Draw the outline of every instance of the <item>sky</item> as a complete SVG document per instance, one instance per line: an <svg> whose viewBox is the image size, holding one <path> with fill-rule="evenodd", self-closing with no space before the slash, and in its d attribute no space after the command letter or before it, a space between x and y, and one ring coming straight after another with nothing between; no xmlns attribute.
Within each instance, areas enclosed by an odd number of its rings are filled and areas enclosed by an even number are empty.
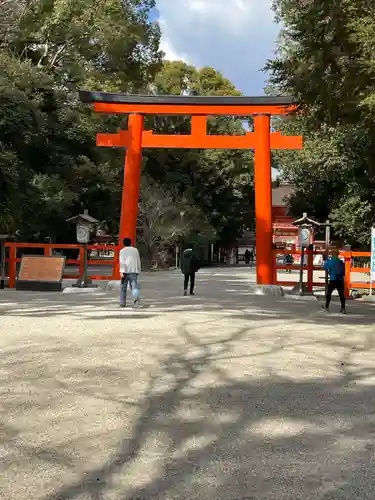
<svg viewBox="0 0 375 500"><path fill-rule="evenodd" d="M274 23L271 8L271 0L156 0L156 8L152 16L160 22L163 35L161 48L166 54L166 58L171 60L178 59L191 63L198 67L210 66L221 72L236 85L239 90L248 96L263 95L263 90L268 76L261 71L267 60L273 56L275 49L275 43L279 30L278 25Z"/></svg>

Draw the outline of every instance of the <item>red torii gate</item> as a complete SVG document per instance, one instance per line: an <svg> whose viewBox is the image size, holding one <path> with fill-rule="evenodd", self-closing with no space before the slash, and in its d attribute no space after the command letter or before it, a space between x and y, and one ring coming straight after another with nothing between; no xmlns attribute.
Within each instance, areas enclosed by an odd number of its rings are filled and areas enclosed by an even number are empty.
<svg viewBox="0 0 375 500"><path fill-rule="evenodd" d="M97 134L97 146L120 147L127 149L124 172L119 238L120 243L124 237L129 237L135 242L138 210L142 153L142 148L250 149L254 149L256 229L257 284L273 284L275 276L272 247L272 214L271 149L302 149L302 136L282 136L279 132L272 133L270 119L271 115L284 115L296 110L292 98L271 96L257 97L227 96L173 96L133 95L84 91L80 91L81 102L93 104L96 112L112 114L129 114L128 130L112 134ZM190 135L160 135L144 129L144 115L183 115L192 117ZM238 136L207 135L207 116L254 116L254 131Z"/></svg>

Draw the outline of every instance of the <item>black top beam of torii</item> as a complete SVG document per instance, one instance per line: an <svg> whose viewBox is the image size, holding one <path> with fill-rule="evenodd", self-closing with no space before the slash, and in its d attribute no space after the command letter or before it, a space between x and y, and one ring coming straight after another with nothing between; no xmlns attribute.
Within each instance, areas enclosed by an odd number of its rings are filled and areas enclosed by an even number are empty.
<svg viewBox="0 0 375 500"><path fill-rule="evenodd" d="M217 105L228 106L291 106L295 105L295 101L292 97L286 96L256 96L252 97L244 96L187 96L165 95L155 95L149 94L145 95L117 93L111 93L81 90L79 93L80 100L84 103L102 103L125 104L140 104L147 105L147 104L176 105L219 106Z"/></svg>

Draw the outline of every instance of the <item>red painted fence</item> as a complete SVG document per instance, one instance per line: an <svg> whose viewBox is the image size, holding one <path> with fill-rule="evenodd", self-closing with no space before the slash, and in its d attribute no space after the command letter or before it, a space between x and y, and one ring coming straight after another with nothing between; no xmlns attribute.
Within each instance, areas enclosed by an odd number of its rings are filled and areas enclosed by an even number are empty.
<svg viewBox="0 0 375 500"><path fill-rule="evenodd" d="M350 296L350 290L355 289L370 289L370 283L366 282L351 282L351 272L364 273L369 273L371 268L359 267L352 267L352 261L354 257L365 257L370 260L371 256L371 252L340 252L340 257L344 258L346 272L345 275L345 294L347 298ZM323 266L314 266L313 263L315 255L323 255L325 251L306 251L304 255L307 255L307 265L304 265L303 269L307 272L307 288L311 293L314 287L325 287L325 281L313 282L313 271L323 271ZM276 264L276 255L282 255L291 254L290 250L274 250L274 254L275 258L274 262L275 266L275 270L284 270L292 268L289 266ZM275 276L275 283L281 286L293 286L299 282L285 281L277 281ZM293 255L300 255L301 251L293 251ZM300 265L294 265L292 269L300 269Z"/></svg>
<svg viewBox="0 0 375 500"><path fill-rule="evenodd" d="M17 272L17 263L21 263L22 257L17 257L17 251L24 249L42 249L45 256L51 256L53 250L78 250L79 254L77 259L66 259L66 265L75 265L79 267L79 274L64 274L64 278L69 279L77 279L83 275L84 265L84 246L77 244L54 244L22 243L5 243L5 247L9 249L9 256L6 260L8 264L9 288L15 288ZM112 245L89 245L88 251L114 251L114 258L110 259L88 259L89 278L93 280L110 280L116 278L118 267L117 263L118 259L119 248ZM90 275L90 265L101 265L112 266L112 272L110 276Z"/></svg>
<svg viewBox="0 0 375 500"><path fill-rule="evenodd" d="M24 249L42 249L45 256L51 256L53 250L76 250L79 252L78 259L66 259L66 265L75 265L79 267L79 274L65 274L63 278L70 279L77 279L83 275L84 257L84 246L76 244L15 243L9 242L5 244L9 252L9 257L5 260L8 264L9 287L14 289L17 275L17 263L21 263L22 257L17 255L18 251ZM115 256L111 259L88 259L89 278L93 280L110 280L119 278L118 258L120 247L112 245L89 245L87 251L112 251ZM371 285L367 282L355 283L351 283L351 272L366 273L370 273L370 268L352 267L352 259L356 257L366 257L370 260L371 252L341 252L340 256L344 258L346 268L345 285L345 293L348 298L352 289L369 289ZM323 271L322 266L313 266L314 255L322 255L324 251L306 251L307 259L307 265L304 265L304 270L307 271L307 289L312 292L313 287L325 287L325 281L313 282L313 271ZM290 266L280 265L276 263L276 255L284 255L290 253L290 251L284 250L274 250L274 282L281 286L293 286L299 282L287 281L277 281L277 270L283 270L290 269ZM108 276L90 274L90 266L99 265L112 266L112 273ZM293 255L300 255L300 251L294 251ZM293 265L293 269L300 269L299 265Z"/></svg>

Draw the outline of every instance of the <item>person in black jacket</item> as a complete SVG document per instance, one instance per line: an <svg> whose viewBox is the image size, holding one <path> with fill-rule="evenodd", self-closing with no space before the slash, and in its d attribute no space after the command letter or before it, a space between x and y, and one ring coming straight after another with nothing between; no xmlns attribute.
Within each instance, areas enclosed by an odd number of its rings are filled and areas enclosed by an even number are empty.
<svg viewBox="0 0 375 500"><path fill-rule="evenodd" d="M188 248L182 253L181 264L181 270L184 277L184 296L188 295L187 294L189 282L190 280L190 295L194 295L195 277L196 272L199 270L200 266L199 261L194 252L192 248Z"/></svg>
<svg viewBox="0 0 375 500"><path fill-rule="evenodd" d="M251 256L250 252L247 248L244 254L244 256L245 264L249 264Z"/></svg>
<svg viewBox="0 0 375 500"><path fill-rule="evenodd" d="M294 262L294 259L292 255L290 254L286 254L284 260L284 265L289 267L286 269L286 273L289 273L289 275L292 271L292 266Z"/></svg>

